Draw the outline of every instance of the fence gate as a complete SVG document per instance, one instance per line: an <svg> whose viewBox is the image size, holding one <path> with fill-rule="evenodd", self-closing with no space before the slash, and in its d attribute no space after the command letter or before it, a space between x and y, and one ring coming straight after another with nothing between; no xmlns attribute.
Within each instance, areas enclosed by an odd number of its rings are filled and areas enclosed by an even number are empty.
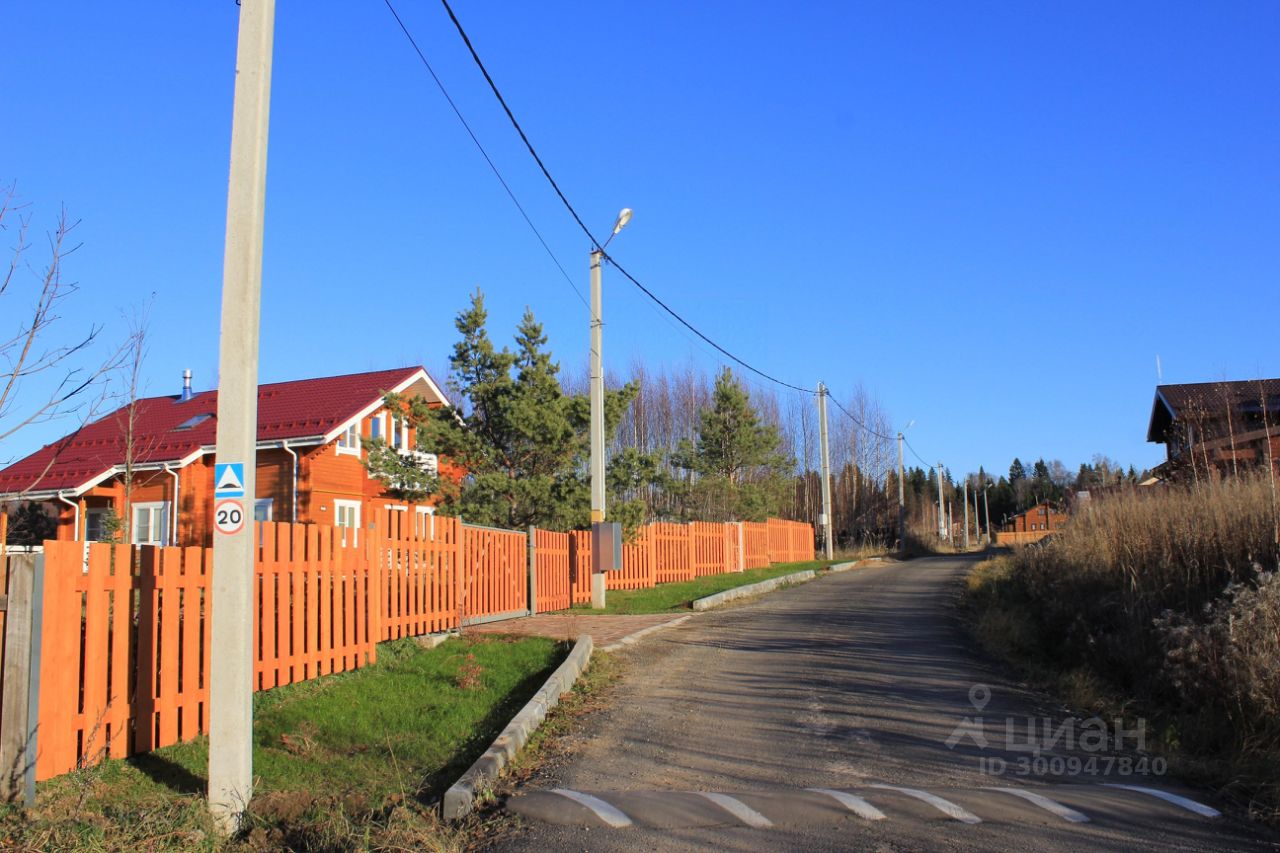
<svg viewBox="0 0 1280 853"><path fill-rule="evenodd" d="M462 528L462 577L458 603L463 627L529 615L528 561L528 536L523 532L465 524Z"/></svg>

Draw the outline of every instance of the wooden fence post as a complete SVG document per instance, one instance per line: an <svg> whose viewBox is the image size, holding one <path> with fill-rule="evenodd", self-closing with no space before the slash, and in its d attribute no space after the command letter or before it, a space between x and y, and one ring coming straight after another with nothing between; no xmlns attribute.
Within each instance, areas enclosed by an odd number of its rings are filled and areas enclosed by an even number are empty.
<svg viewBox="0 0 1280 853"><path fill-rule="evenodd" d="M528 527L527 540L528 570L528 612L530 616L536 615L537 611L536 597L537 587L536 544L536 528L533 524Z"/></svg>
<svg viewBox="0 0 1280 853"><path fill-rule="evenodd" d="M746 557L746 543L744 529L744 522L740 521L736 523L738 542L738 560L737 571L742 573L745 569Z"/></svg>
<svg viewBox="0 0 1280 853"><path fill-rule="evenodd" d="M0 796L10 803L22 795L28 808L35 804L35 783L44 567L44 554L23 554L10 556L8 567L8 595L4 597L5 611L4 685L0 706L4 715L0 718Z"/></svg>

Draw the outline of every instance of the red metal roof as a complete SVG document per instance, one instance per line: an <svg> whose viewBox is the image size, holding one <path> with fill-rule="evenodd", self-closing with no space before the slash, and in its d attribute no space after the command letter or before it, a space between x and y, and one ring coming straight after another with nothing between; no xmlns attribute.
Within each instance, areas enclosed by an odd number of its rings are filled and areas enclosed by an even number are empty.
<svg viewBox="0 0 1280 853"><path fill-rule="evenodd" d="M259 385L258 394L258 441L269 441L325 435L421 370L419 366L398 369ZM125 453L125 428L128 406L124 406L0 471L0 494L31 490L37 492L77 488L116 465L123 464ZM145 398L137 401L134 448L136 464L175 462L216 443L217 390L197 393L185 402L174 396ZM178 428L200 415L210 416L185 429Z"/></svg>

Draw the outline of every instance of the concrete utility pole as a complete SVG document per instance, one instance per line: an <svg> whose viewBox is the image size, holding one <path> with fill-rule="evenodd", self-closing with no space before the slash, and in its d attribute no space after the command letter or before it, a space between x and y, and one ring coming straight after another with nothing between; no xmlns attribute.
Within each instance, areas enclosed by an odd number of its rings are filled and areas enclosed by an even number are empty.
<svg viewBox="0 0 1280 853"><path fill-rule="evenodd" d="M602 358L602 266L605 248L630 220L632 211L624 207L615 223L612 233L603 246L593 249L590 254L590 298L591 320L590 355L590 450L591 516L593 535L597 540L601 535L600 525L606 520L606 479L604 401L604 374ZM599 541L593 541L592 608L603 608L606 604L606 569L596 558L604 552Z"/></svg>
<svg viewBox="0 0 1280 853"><path fill-rule="evenodd" d="M946 527L946 512L944 507L943 488L943 465L940 461L937 466L938 500L938 529L940 541L948 538Z"/></svg>
<svg viewBox="0 0 1280 853"><path fill-rule="evenodd" d="M598 249L590 253L590 293L591 315L590 354L590 457L591 503L590 519L593 523L605 521L604 396L602 355L602 273L603 251Z"/></svg>
<svg viewBox="0 0 1280 853"><path fill-rule="evenodd" d="M900 555L905 557L906 549L905 526L904 466L903 449L904 437L902 432L898 432L897 436L898 450L898 524L899 546Z"/></svg>
<svg viewBox="0 0 1280 853"><path fill-rule="evenodd" d="M989 545L992 541L990 528L989 505L988 495L989 485L984 485L983 494L984 522L985 520L986 537Z"/></svg>
<svg viewBox="0 0 1280 853"><path fill-rule="evenodd" d="M963 501L964 509L964 547L967 552L970 548L969 523L968 484L967 474L964 481Z"/></svg>
<svg viewBox="0 0 1280 853"><path fill-rule="evenodd" d="M826 400L827 392L826 386L821 381L818 385L818 403L820 426L822 521L824 533L824 552L827 560L833 559L833 523L832 516L828 430Z"/></svg>
<svg viewBox="0 0 1280 853"><path fill-rule="evenodd" d="M590 445L591 521L594 527L605 520L604 387L602 357L602 276L603 249L595 249L590 254L590 292L591 314L590 359ZM604 608L606 604L606 576L601 566L592 566L592 608ZM593 548L593 555L599 553L598 548Z"/></svg>
<svg viewBox="0 0 1280 853"><path fill-rule="evenodd" d="M973 538L974 542L982 542L982 527L978 523L978 483L973 483Z"/></svg>
<svg viewBox="0 0 1280 853"><path fill-rule="evenodd" d="M252 720L254 528L252 511L255 489L259 323L268 128L275 0L242 0L239 19L223 280L216 443L216 463L239 463L242 488L238 521L234 497L218 502L214 514L226 513L214 538L211 617L217 651L210 657L209 704L209 806L222 831L235 832L252 794Z"/></svg>

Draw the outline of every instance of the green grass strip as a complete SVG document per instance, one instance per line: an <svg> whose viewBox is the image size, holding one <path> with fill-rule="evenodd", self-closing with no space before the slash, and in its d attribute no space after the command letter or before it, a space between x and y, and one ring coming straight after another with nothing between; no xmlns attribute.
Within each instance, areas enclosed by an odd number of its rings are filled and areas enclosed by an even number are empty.
<svg viewBox="0 0 1280 853"><path fill-rule="evenodd" d="M806 570L823 569L839 561L816 560L774 565L766 568L746 570L740 573L729 573L700 577L688 582L661 584L653 588L638 590L610 590L606 597L606 607L598 610L587 607L575 607L572 612L586 614L611 614L628 615L651 614L689 610L693 600L730 589Z"/></svg>

